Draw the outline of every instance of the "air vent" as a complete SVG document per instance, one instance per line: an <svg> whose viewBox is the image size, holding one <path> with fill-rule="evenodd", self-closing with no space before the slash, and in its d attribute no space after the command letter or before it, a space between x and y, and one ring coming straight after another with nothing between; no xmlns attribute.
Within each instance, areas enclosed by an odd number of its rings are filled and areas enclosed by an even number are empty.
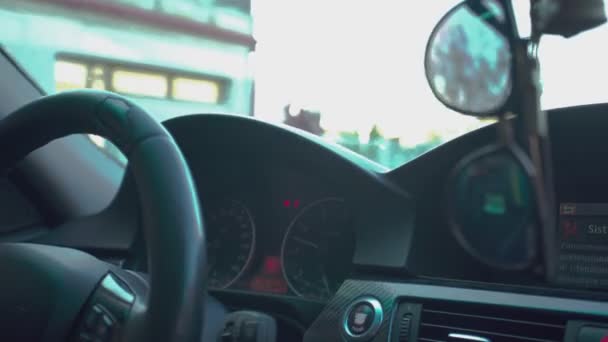
<svg viewBox="0 0 608 342"><path fill-rule="evenodd" d="M412 315L410 314L404 314L401 318L399 324L398 341L401 342L405 342L409 341L411 333L411 327Z"/></svg>
<svg viewBox="0 0 608 342"><path fill-rule="evenodd" d="M505 307L454 302L428 302L423 304L421 320L418 337L419 341L435 342L444 341L478 341L507 342L519 341L538 342L563 341L567 319L558 314L537 310L522 309Z"/></svg>

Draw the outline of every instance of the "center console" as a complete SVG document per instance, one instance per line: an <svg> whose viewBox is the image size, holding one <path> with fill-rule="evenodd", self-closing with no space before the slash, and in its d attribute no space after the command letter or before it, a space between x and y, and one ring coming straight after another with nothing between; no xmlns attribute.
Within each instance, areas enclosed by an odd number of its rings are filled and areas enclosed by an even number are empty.
<svg viewBox="0 0 608 342"><path fill-rule="evenodd" d="M590 341L603 342L608 340L608 305L602 302L537 295L430 285L354 280L347 280L304 336L304 341L429 341L471 341L484 342L494 341Z"/></svg>

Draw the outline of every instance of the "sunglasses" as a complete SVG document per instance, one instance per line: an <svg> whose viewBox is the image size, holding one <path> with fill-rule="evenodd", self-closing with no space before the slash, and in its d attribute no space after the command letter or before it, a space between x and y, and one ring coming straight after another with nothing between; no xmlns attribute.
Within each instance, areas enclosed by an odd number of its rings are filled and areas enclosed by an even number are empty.
<svg viewBox="0 0 608 342"><path fill-rule="evenodd" d="M468 253L489 266L496 268L514 270L522 270L534 265L539 255L542 228L550 212L549 203L544 197L544 182L537 172L531 159L517 143L512 133L512 121L501 116L497 125L499 138L497 143L483 147L466 156L455 167L449 177L445 198L449 226L458 241Z"/></svg>

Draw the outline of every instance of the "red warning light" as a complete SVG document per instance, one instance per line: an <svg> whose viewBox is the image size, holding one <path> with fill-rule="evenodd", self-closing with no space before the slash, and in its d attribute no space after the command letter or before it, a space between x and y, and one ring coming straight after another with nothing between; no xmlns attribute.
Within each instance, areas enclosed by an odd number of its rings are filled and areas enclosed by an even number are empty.
<svg viewBox="0 0 608 342"><path fill-rule="evenodd" d="M257 291L284 294L288 292L288 286L283 277L281 267L281 259L277 256L267 256L264 260L261 272L254 277L250 282L249 286L251 290Z"/></svg>
<svg viewBox="0 0 608 342"><path fill-rule="evenodd" d="M576 222L569 220L565 220L562 225L563 229L563 234L564 238L568 238L572 236L577 236L577 227Z"/></svg>
<svg viewBox="0 0 608 342"><path fill-rule="evenodd" d="M293 205L293 208L299 208L300 206L301 201L299 199L291 200L288 199L283 201L283 207L287 208L291 208Z"/></svg>
<svg viewBox="0 0 608 342"><path fill-rule="evenodd" d="M263 273L267 275L273 275L280 274L281 272L281 262L279 257L277 256L269 256L264 259Z"/></svg>

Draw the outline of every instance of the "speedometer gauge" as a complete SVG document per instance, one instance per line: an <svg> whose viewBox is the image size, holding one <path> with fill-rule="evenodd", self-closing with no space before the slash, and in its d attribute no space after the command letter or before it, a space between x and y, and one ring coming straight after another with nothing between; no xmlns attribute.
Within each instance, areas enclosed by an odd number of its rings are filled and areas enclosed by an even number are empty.
<svg viewBox="0 0 608 342"><path fill-rule="evenodd" d="M206 230L207 235L209 272L208 281L211 288L219 289L228 287L241 277L248 266L252 258L255 245L255 238L256 234L254 222L248 209L238 201L224 201L217 205L208 212Z"/></svg>
<svg viewBox="0 0 608 342"><path fill-rule="evenodd" d="M291 290L298 295L322 300L327 299L333 295L351 271L352 259L354 248L354 234L350 225L350 219L344 201L336 198L328 198L313 203L304 208L300 214L291 222L284 237L281 253L283 273Z"/></svg>

